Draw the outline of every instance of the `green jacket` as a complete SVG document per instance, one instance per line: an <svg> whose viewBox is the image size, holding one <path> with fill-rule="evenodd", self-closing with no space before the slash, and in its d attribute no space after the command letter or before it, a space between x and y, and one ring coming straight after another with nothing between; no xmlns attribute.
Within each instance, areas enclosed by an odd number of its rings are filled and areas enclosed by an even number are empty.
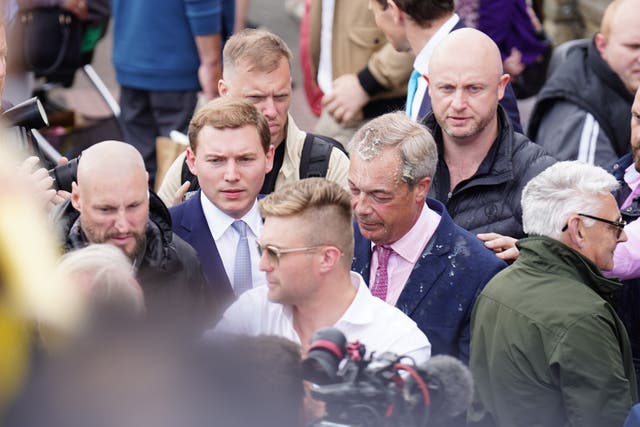
<svg viewBox="0 0 640 427"><path fill-rule="evenodd" d="M628 412L638 396L628 336L611 303L621 283L603 277L596 266L588 259L556 240L545 237L533 237L518 241L521 256L514 264L496 275L487 285L478 298L472 314L470 367L475 381L474 403L469 411L469 425L496 426L532 426L551 427L555 426L608 427L622 426Z"/></svg>

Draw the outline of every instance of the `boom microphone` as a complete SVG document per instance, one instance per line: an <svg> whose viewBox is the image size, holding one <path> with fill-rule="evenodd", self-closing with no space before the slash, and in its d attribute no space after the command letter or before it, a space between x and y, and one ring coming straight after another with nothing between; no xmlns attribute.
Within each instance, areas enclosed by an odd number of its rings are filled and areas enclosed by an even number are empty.
<svg viewBox="0 0 640 427"><path fill-rule="evenodd" d="M445 421L465 413L472 400L473 386L472 376L468 368L456 358L445 355L438 355L432 357L419 368L426 374L426 383L431 393L430 425L446 425Z"/></svg>

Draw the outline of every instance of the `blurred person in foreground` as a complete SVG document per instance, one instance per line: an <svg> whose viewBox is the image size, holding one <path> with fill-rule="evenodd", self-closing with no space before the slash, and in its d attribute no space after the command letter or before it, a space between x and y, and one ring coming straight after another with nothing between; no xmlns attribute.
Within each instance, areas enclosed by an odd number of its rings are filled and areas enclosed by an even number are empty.
<svg viewBox="0 0 640 427"><path fill-rule="evenodd" d="M490 281L479 296L472 314L471 368L476 388L474 402L468 416L471 425L488 426L529 426L533 423L547 427L571 425L592 426L620 426L638 396L629 340L623 324L613 308L615 295L621 286L619 282L605 278L600 271L612 269L614 251L618 243L626 240L623 221L612 193L618 186L615 178L602 169L576 161L556 163L530 181L525 188L522 197L524 231L531 237L517 241L520 255L517 261Z"/></svg>

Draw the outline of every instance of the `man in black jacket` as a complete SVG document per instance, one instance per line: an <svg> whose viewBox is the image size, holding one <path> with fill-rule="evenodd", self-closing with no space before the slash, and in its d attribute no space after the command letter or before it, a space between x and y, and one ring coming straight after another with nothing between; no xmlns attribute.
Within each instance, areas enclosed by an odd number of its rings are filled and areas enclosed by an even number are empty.
<svg viewBox="0 0 640 427"><path fill-rule="evenodd" d="M110 243L121 249L131 260L137 272L136 276L143 289L148 311L168 310L171 314L208 307L210 303L208 291L195 250L172 232L169 212L159 198L148 191L148 177L142 157L132 145L116 141L105 141L94 145L83 152L77 173L77 183L73 182L71 199L60 206L54 217L63 238L65 252L94 243Z"/></svg>
<svg viewBox="0 0 640 427"><path fill-rule="evenodd" d="M630 110L633 100L633 95L640 85L640 28L637 24L640 19L640 0L616 0L611 3L605 11L600 31L589 41L570 49L565 60L556 70L540 92L530 120L528 134L531 139L544 147L548 152L559 160L580 160L606 168L629 151L629 130Z"/></svg>
<svg viewBox="0 0 640 427"><path fill-rule="evenodd" d="M455 223L474 233L484 233L493 232L518 238L523 236L520 200L522 189L528 181L556 161L542 149L528 140L525 136L514 131L502 108L497 104L504 94L510 76L503 73L499 49L491 39L479 31L467 28L458 30L448 35L434 51L430 62L429 91L434 112L425 118L425 124L432 132L437 143L439 160L429 195L444 203Z"/></svg>

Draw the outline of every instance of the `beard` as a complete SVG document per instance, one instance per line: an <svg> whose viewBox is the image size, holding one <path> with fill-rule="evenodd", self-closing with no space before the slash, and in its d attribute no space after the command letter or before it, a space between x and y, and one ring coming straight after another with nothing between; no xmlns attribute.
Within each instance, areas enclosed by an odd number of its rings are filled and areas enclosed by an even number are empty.
<svg viewBox="0 0 640 427"><path fill-rule="evenodd" d="M128 234L134 238L134 244L132 248L122 247L112 242L112 239L118 236L118 233L113 231L108 231L104 233L99 232L89 225L83 224L81 220L81 229L87 239L91 243L107 243L117 247L122 250L133 263L144 250L146 243L146 234L144 229L142 232L132 231Z"/></svg>

